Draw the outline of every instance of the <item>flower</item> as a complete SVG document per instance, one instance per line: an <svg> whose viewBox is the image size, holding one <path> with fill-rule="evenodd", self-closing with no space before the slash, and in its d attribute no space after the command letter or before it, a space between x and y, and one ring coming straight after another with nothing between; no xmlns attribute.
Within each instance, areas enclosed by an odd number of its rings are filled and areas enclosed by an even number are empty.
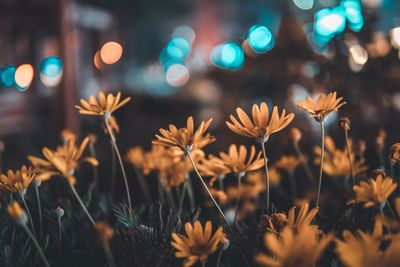
<svg viewBox="0 0 400 267"><path fill-rule="evenodd" d="M395 143L390 147L389 158L392 164L400 162L400 143Z"/></svg>
<svg viewBox="0 0 400 267"><path fill-rule="evenodd" d="M270 118L267 104L264 102L262 102L259 108L255 103L252 109L252 121L249 117L240 107L236 109L237 114L240 122L232 115L230 115L230 118L233 123L227 121L226 123L229 129L239 135L256 139L259 143L265 143L268 139L270 135L279 131L285 128L294 118L294 113L286 114L286 110L284 109L279 117L278 107L274 105L272 113Z"/></svg>
<svg viewBox="0 0 400 267"><path fill-rule="evenodd" d="M260 227L263 232L265 229L269 231L277 234L281 232L288 223L288 219L286 214L284 213L273 213L270 215L266 214L261 216L261 220Z"/></svg>
<svg viewBox="0 0 400 267"><path fill-rule="evenodd" d="M294 127L290 129L290 138L294 143L298 143L301 139L302 138L302 134L300 130L300 129L296 128L298 127Z"/></svg>
<svg viewBox="0 0 400 267"><path fill-rule="evenodd" d="M310 96L305 99L299 101L297 107L309 113L313 118L319 122L322 122L328 115L337 110L341 107L347 103L343 101L343 97L337 98L337 94L336 91L328 94L328 95L324 94L320 94L316 100L312 99Z"/></svg>
<svg viewBox="0 0 400 267"><path fill-rule="evenodd" d="M2 174L0 177L0 189L13 193L17 192L24 195L28 187L35 178L35 173L31 167L27 168L26 166L21 166L23 167L19 170L14 171L10 170L9 169L6 175Z"/></svg>
<svg viewBox="0 0 400 267"><path fill-rule="evenodd" d="M108 121L107 122L113 134L119 133L120 131L120 127L115 116L111 115L108 119ZM105 134L108 134L107 124L103 122L102 121L100 125L103 130Z"/></svg>
<svg viewBox="0 0 400 267"><path fill-rule="evenodd" d="M144 150L140 147L134 147L130 149L129 149L126 155L126 160L130 163L140 168L145 164L145 154Z"/></svg>
<svg viewBox="0 0 400 267"><path fill-rule="evenodd" d="M153 144L158 145L169 147L173 147L175 146L180 148L184 151L188 151L190 152L195 148L201 148L215 141L215 137L211 136L210 134L204 135L205 132L208 128L212 120L211 118L205 122L203 120L200 125L196 131L194 131L194 126L193 117L189 116L187 120L187 126L182 128L177 129L174 125L170 124L168 130L164 129L159 129L161 135L156 134L156 140L151 141Z"/></svg>
<svg viewBox="0 0 400 267"><path fill-rule="evenodd" d="M297 215L297 217L295 213L296 207L292 207L289 211L288 216L288 225L295 227L297 229L304 228L302 227L309 226L317 228L319 227L311 224L318 212L318 208L309 209L309 204L307 203L302 203L300 209L300 210Z"/></svg>
<svg viewBox="0 0 400 267"><path fill-rule="evenodd" d="M212 155L208 155L208 158L205 158L201 159L197 165L197 167L199 171L202 176L211 177L211 179L209 182L210 185L213 185L215 181L216 180L230 172L230 169L224 165L222 160L221 159L217 157Z"/></svg>
<svg viewBox="0 0 400 267"><path fill-rule="evenodd" d="M113 229L106 223L104 222L96 222L94 229L97 239L102 243L106 243L110 241L113 237L114 233Z"/></svg>
<svg viewBox="0 0 400 267"><path fill-rule="evenodd" d="M261 156L261 151L256 156L256 149L252 144L249 155L247 152L247 148L243 145L238 146L235 144L231 144L227 155L225 152L220 152L219 154L224 166L225 166L232 172L240 175L248 171L253 171L261 168L264 164L264 160Z"/></svg>
<svg viewBox="0 0 400 267"><path fill-rule="evenodd" d="M332 239L332 235L326 235L321 238L318 230L309 226L305 226L297 231L291 227L287 226L281 231L280 235L276 235L275 233L267 233L264 238L264 244L270 250L272 255L268 255L260 253L256 256L255 260L259 265L269 267L307 267L314 266L316 262L320 257L331 241Z"/></svg>
<svg viewBox="0 0 400 267"><path fill-rule="evenodd" d="M342 263L347 267L383 267L400 266L400 234L391 234L389 240L383 237L382 223L377 219L372 233L367 233L359 230L354 234L347 230L343 231L343 240L337 239L335 240L336 244L336 251ZM382 245L384 240L385 245Z"/></svg>
<svg viewBox="0 0 400 267"><path fill-rule="evenodd" d="M225 240L226 238L221 227L220 226L212 236L212 225L211 221L207 221L203 230L201 223L197 220L193 225L190 223L186 223L185 226L186 236L174 233L172 233L172 240L171 245L176 249L175 256L178 258L186 258L183 264L184 267L189 267L193 265L198 261L203 263L207 262L208 256L214 253L218 248Z"/></svg>
<svg viewBox="0 0 400 267"><path fill-rule="evenodd" d="M80 102L81 106L75 104L75 106L79 111L80 114L90 115L103 116L109 117L112 113L118 109L123 106L131 100L131 96L126 98L121 101L121 92L118 92L116 96L111 93L107 94L107 96L102 92L98 92L97 100L93 95L89 96L88 101L81 99Z"/></svg>
<svg viewBox="0 0 400 267"><path fill-rule="evenodd" d="M256 171L248 172L246 176L246 181L252 184L256 185L256 188L261 188L260 192L265 190L266 185L265 182L265 174L262 170L258 170ZM278 185L282 179L282 175L281 174L275 166L271 166L269 169L270 186L272 187Z"/></svg>
<svg viewBox="0 0 400 267"><path fill-rule="evenodd" d="M385 144L387 137L387 133L385 129L381 128L380 128L377 133L375 140L375 145L377 150L380 151L384 149L385 148Z"/></svg>
<svg viewBox="0 0 400 267"><path fill-rule="evenodd" d="M76 138L76 134L71 130L69 129L66 129L62 130L60 135L61 135L63 142L64 143L66 143L69 139Z"/></svg>
<svg viewBox="0 0 400 267"><path fill-rule="evenodd" d="M8 214L12 220L13 220L18 224L23 225L27 223L28 219L28 217L24 209L23 210L17 201L13 201L12 203L8 205L7 210Z"/></svg>
<svg viewBox="0 0 400 267"><path fill-rule="evenodd" d="M349 118L347 117L343 117L339 119L338 125L342 130L346 132L351 130L350 129L351 123Z"/></svg>
<svg viewBox="0 0 400 267"><path fill-rule="evenodd" d="M292 156L283 156L275 163L275 167L282 170L285 170L290 173L293 173L298 166L302 163L302 159L298 157Z"/></svg>
<svg viewBox="0 0 400 267"><path fill-rule="evenodd" d="M73 185L76 183L76 179L74 175L75 170L76 170L81 162L86 162L94 166L98 166L98 161L93 157L86 157L82 158L82 155L86 148L89 142L89 138L87 136L82 142L79 147L76 146L76 142L75 138L69 139L67 143L63 145L56 148L56 150L52 150L46 147L42 151L44 159L39 158L34 156L29 156L28 158L34 166L37 173L37 178L45 181L49 179L53 176L60 175L67 179L69 183Z"/></svg>
<svg viewBox="0 0 400 267"><path fill-rule="evenodd" d="M363 181L360 182L359 185L354 185L353 189L356 195L356 201L359 202L364 203L364 207L370 207L376 205L381 204L394 192L397 187L397 185L392 178L386 176L384 172L380 171L375 173L375 178L370 178L367 182Z"/></svg>
<svg viewBox="0 0 400 267"><path fill-rule="evenodd" d="M340 149L336 148L336 145L331 137L327 136L325 139L325 147L324 162L323 171L327 174L332 177L345 177L351 175L351 164L349 159L348 152L346 148ZM362 173L369 169L365 164L365 160L362 158L358 159L355 155L352 148L350 154L353 164L354 174L357 175ZM315 160L315 164L320 164L321 147L315 147L314 151L316 155ZM351 139L349 141L349 146L353 148L353 143Z"/></svg>

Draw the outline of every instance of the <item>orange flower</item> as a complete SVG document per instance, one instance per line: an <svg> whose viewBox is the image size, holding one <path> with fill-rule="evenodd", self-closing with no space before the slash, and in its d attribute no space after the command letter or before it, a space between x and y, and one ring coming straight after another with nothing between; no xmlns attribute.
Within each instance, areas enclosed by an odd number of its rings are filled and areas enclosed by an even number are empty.
<svg viewBox="0 0 400 267"><path fill-rule="evenodd" d="M162 135L156 135L156 140L151 141L153 144L158 145L169 147L178 147L184 151L188 151L190 152L195 148L201 148L210 143L215 142L215 137L211 136L210 134L204 135L205 132L208 128L212 120L211 117L207 122L202 121L198 129L194 132L194 126L193 117L189 116L187 120L187 126L182 128L177 129L175 125L169 124L169 130L161 129L159 130Z"/></svg>
<svg viewBox="0 0 400 267"><path fill-rule="evenodd" d="M21 207L17 201L13 201L12 203L8 205L7 210L8 214L12 220L13 220L19 224L26 224L28 220L27 214L26 214L25 210L21 208Z"/></svg>
<svg viewBox="0 0 400 267"><path fill-rule="evenodd" d="M207 160L206 158L201 159L197 165L199 171L202 176L211 177L210 183L208 184L213 185L215 181L226 174L230 172L230 169L224 165L222 160L219 158L215 156L211 155L209 155Z"/></svg>
<svg viewBox="0 0 400 267"><path fill-rule="evenodd" d="M323 121L328 115L337 110L341 107L347 103L343 101L343 97L337 98L337 94L336 91L328 94L329 95L320 94L316 100L315 100L308 96L305 100L299 100L297 107L307 112L319 122Z"/></svg>
<svg viewBox="0 0 400 267"><path fill-rule="evenodd" d="M226 166L232 172L237 174L241 174L249 171L253 171L261 168L264 164L264 160L261 156L261 151L256 156L256 149L252 144L249 155L247 152L247 148L243 145L238 146L235 144L231 144L227 155L225 152L220 152L219 154L224 166Z"/></svg>
<svg viewBox="0 0 400 267"><path fill-rule="evenodd" d="M27 167L23 165L21 169L16 171L8 170L7 175L2 174L0 177L0 189L7 191L11 193L17 192L24 195L28 187L35 178L35 174L31 167L27 168Z"/></svg>
<svg viewBox="0 0 400 267"><path fill-rule="evenodd" d="M281 170L285 170L290 173L295 171L296 168L301 164L302 160L301 158L293 156L283 156L275 163L275 167Z"/></svg>
<svg viewBox="0 0 400 267"><path fill-rule="evenodd" d="M175 256L178 258L186 258L183 264L184 267L189 267L193 265L198 261L203 263L207 262L208 256L214 253L226 238L221 227L218 228L216 232L212 236L212 225L211 221L207 221L203 230L201 223L198 220L194 222L194 227L192 224L188 223L185 224L185 229L187 236L182 235L174 233L172 233L172 240L171 245L176 249Z"/></svg>
<svg viewBox="0 0 400 267"><path fill-rule="evenodd" d="M90 115L103 116L107 116L107 120L111 114L118 109L123 106L131 100L131 97L128 97L121 101L121 92L118 92L115 97L111 92L106 96L103 92L99 92L96 100L95 96L89 96L88 101L81 99L80 102L81 106L76 105L74 107L78 109L80 114Z"/></svg>
<svg viewBox="0 0 400 267"><path fill-rule="evenodd" d="M277 106L274 106L272 113L270 118L267 104L263 102L259 107L255 104L253 105L252 112L252 121L249 117L241 108L237 108L236 111L240 122L232 115L230 115L230 119L234 123L226 122L227 126L234 132L239 135L248 137L256 139L259 143L265 143L268 139L270 135L283 129L293 120L295 115L291 113L287 115L284 108L280 117L279 115Z"/></svg>

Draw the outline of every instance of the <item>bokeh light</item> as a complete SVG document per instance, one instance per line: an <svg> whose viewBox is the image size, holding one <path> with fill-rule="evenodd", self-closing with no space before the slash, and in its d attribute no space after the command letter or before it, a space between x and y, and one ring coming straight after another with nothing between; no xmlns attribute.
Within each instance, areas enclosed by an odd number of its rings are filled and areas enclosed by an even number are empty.
<svg viewBox="0 0 400 267"><path fill-rule="evenodd" d="M228 42L223 44L219 45L212 49L211 54L211 62L218 67L230 70L239 70L243 66L244 62L244 53L240 46L233 42Z"/></svg>
<svg viewBox="0 0 400 267"><path fill-rule="evenodd" d="M102 47L100 51L100 55L103 62L106 64L111 65L109 64L114 64L120 60L122 56L123 50L122 46L119 43L115 42L106 42Z"/></svg>
<svg viewBox="0 0 400 267"><path fill-rule="evenodd" d="M272 49L275 43L274 37L271 32L267 27L259 25L255 25L250 28L250 29L248 33L247 40L250 47L254 52L259 53L264 53Z"/></svg>
<svg viewBox="0 0 400 267"><path fill-rule="evenodd" d="M332 9L324 8L316 13L315 27L315 31L318 35L323 37L332 38L335 34L343 32L345 28L346 22L344 14L341 8L336 8Z"/></svg>
<svg viewBox="0 0 400 267"><path fill-rule="evenodd" d="M190 51L190 46L189 42L185 39L181 37L173 37L168 43L166 49L167 55L173 59L179 60L183 60L186 56L187 57Z"/></svg>
<svg viewBox="0 0 400 267"><path fill-rule="evenodd" d="M352 45L349 49L349 53L352 58L356 64L360 65L364 65L367 62L368 58L368 53L366 49L361 46L357 44L356 45Z"/></svg>
<svg viewBox="0 0 400 267"><path fill-rule="evenodd" d="M24 65L20 65L16 70L15 75L15 81L18 90L23 91L27 89L31 83L33 79L34 75L34 70L31 64L22 64Z"/></svg>
<svg viewBox="0 0 400 267"><path fill-rule="evenodd" d="M364 21L362 13L362 8L360 2L357 0L346 0L342 2L342 4L348 23L349 28L354 31L358 32L362 29L364 25Z"/></svg>
<svg viewBox="0 0 400 267"><path fill-rule="evenodd" d="M1 73L1 80L2 84L6 87L11 87L15 85L15 74L16 70L15 66L7 66Z"/></svg>
<svg viewBox="0 0 400 267"><path fill-rule="evenodd" d="M308 10L312 8L314 4L314 0L293 0L293 3L299 8L303 10Z"/></svg>
<svg viewBox="0 0 400 267"><path fill-rule="evenodd" d="M189 42L191 45L194 41L195 37L195 33L191 27L184 25L177 27L174 31L172 37L174 38L178 37L183 38Z"/></svg>
<svg viewBox="0 0 400 267"><path fill-rule="evenodd" d="M392 46L396 48L397 49L399 49L400 47L400 27L397 27L393 28L390 32L391 42Z"/></svg>
<svg viewBox="0 0 400 267"><path fill-rule="evenodd" d="M62 61L59 57L53 56L51 56L46 58L41 62L40 69L40 78L43 84L49 87L53 87L58 85L60 82L62 77L63 71L63 66Z"/></svg>
<svg viewBox="0 0 400 267"><path fill-rule="evenodd" d="M100 54L100 50L98 50L95 54L93 60L93 62L95 66L98 70L101 70L103 68L104 64L101 58Z"/></svg>
<svg viewBox="0 0 400 267"><path fill-rule="evenodd" d="M174 87L180 87L186 84L189 80L190 76L189 71L185 65L181 64L173 64L167 69L166 74L166 80L168 84Z"/></svg>

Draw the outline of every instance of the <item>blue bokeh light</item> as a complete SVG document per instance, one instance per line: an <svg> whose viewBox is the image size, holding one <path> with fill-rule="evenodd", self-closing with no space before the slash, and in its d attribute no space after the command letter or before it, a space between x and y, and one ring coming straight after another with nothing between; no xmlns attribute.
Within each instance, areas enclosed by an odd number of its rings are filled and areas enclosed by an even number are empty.
<svg viewBox="0 0 400 267"><path fill-rule="evenodd" d="M359 31L363 28L364 24L364 21L362 13L362 7L359 1L353 0L346 0L342 2L342 4L348 23L349 28L354 31Z"/></svg>
<svg viewBox="0 0 400 267"><path fill-rule="evenodd" d="M173 59L182 60L189 55L190 51L190 43L185 39L181 37L173 37L168 43L166 49L167 54Z"/></svg>
<svg viewBox="0 0 400 267"><path fill-rule="evenodd" d="M331 38L336 34L344 31L346 24L346 20L345 15L342 8L338 7L337 8L331 9L325 8L321 10L316 13L315 22L315 32L319 35Z"/></svg>
<svg viewBox="0 0 400 267"><path fill-rule="evenodd" d="M40 71L42 75L51 78L55 78L62 74L63 68L62 60L58 57L54 56L51 56L46 58L41 62L40 67Z"/></svg>
<svg viewBox="0 0 400 267"><path fill-rule="evenodd" d="M228 42L223 44L216 46L211 52L210 58L212 63L218 67L225 69L232 70L239 70L243 66L244 62L244 53L241 47L237 44L233 42Z"/></svg>
<svg viewBox="0 0 400 267"><path fill-rule="evenodd" d="M299 8L303 10L308 10L312 8L314 4L314 0L293 0L294 4Z"/></svg>
<svg viewBox="0 0 400 267"><path fill-rule="evenodd" d="M7 66L1 73L1 83L6 87L11 87L15 85L15 74L16 70L15 66Z"/></svg>
<svg viewBox="0 0 400 267"><path fill-rule="evenodd" d="M271 32L267 27L260 25L255 25L250 28L247 38L250 47L254 52L259 53L265 53L270 50L274 47L275 41L274 37Z"/></svg>

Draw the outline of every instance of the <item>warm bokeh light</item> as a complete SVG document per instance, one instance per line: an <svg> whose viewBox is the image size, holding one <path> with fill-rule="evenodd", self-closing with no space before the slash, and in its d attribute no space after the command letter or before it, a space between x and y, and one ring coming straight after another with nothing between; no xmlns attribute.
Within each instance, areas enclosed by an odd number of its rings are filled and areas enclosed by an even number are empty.
<svg viewBox="0 0 400 267"><path fill-rule="evenodd" d="M393 28L390 32L391 42L392 46L396 48L397 49L399 49L400 47L400 27L397 27Z"/></svg>
<svg viewBox="0 0 400 267"><path fill-rule="evenodd" d="M34 75L34 70L31 64L22 64L24 65L20 65L16 70L15 75L15 81L17 85L21 88L25 89L26 88L30 85L33 79Z"/></svg>
<svg viewBox="0 0 400 267"><path fill-rule="evenodd" d="M190 77L189 71L185 65L181 64L173 64L167 69L166 74L166 80L168 84L174 87L180 87L186 84L188 81Z"/></svg>
<svg viewBox="0 0 400 267"><path fill-rule="evenodd" d="M100 51L100 55L102 60L105 64L114 64L120 60L122 56L123 50L122 46L119 43L115 42L106 42L102 47Z"/></svg>
<svg viewBox="0 0 400 267"><path fill-rule="evenodd" d="M349 49L349 53L352 58L356 64L363 65L367 62L368 58L368 53L365 48L357 44L352 46Z"/></svg>
<svg viewBox="0 0 400 267"><path fill-rule="evenodd" d="M103 62L100 55L100 50L99 50L95 53L94 57L93 62L95 66L98 70L101 70L103 67Z"/></svg>

